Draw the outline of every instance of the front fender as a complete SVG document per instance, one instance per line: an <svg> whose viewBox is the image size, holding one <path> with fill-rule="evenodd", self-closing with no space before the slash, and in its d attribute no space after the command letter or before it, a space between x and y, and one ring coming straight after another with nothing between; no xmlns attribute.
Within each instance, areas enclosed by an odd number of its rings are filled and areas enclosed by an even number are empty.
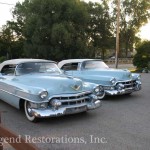
<svg viewBox="0 0 150 150"><path fill-rule="evenodd" d="M132 73L131 76L132 74L132 79L136 80L140 80L141 79L141 75L137 73Z"/></svg>
<svg viewBox="0 0 150 150"><path fill-rule="evenodd" d="M44 89L39 87L29 86L21 84L17 84L13 87L15 87L14 90L10 93L13 95L21 99L28 100L28 101L40 103L42 100L39 96L39 92L44 91L42 90L46 90Z"/></svg>

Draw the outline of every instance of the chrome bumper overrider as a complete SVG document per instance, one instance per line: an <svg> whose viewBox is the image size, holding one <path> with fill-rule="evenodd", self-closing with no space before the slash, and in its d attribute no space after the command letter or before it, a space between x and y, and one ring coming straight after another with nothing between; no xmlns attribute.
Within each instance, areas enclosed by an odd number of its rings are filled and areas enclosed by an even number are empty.
<svg viewBox="0 0 150 150"><path fill-rule="evenodd" d="M39 118L52 117L60 116L70 114L74 114L82 112L89 110L95 109L101 106L101 101L99 100L95 100L95 101L88 103L84 103L73 106L74 105L70 106L66 106L66 107L64 106L60 107L57 109L52 108L48 108L44 109L45 108L39 109L32 108L31 111L32 115L34 115L34 116Z"/></svg>
<svg viewBox="0 0 150 150"><path fill-rule="evenodd" d="M135 90L131 89L127 89L129 90L119 90L121 91L115 90L109 90L105 91L106 93L106 95L121 95L133 92Z"/></svg>
<svg viewBox="0 0 150 150"><path fill-rule="evenodd" d="M121 95L134 92L134 91L138 91L141 90L142 86L141 88L141 83L142 82L138 81L137 80L136 85L135 87L127 88L123 88L119 90L118 89L112 90L105 90L106 95Z"/></svg>

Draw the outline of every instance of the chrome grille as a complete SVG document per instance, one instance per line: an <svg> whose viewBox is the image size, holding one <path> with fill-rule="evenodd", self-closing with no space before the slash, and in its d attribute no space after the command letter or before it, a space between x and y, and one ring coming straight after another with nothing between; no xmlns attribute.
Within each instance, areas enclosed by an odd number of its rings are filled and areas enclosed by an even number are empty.
<svg viewBox="0 0 150 150"><path fill-rule="evenodd" d="M90 97L88 97L92 94L90 93L80 93L82 94L74 95L75 94L70 95L66 96L68 95L55 96L50 99L50 100L55 99L60 100L62 102L62 106L73 105L75 105L85 103L90 101Z"/></svg>
<svg viewBox="0 0 150 150"><path fill-rule="evenodd" d="M125 86L124 89L133 88L136 86L136 80L131 80L129 81L122 81L116 82L118 83L116 84L121 83Z"/></svg>

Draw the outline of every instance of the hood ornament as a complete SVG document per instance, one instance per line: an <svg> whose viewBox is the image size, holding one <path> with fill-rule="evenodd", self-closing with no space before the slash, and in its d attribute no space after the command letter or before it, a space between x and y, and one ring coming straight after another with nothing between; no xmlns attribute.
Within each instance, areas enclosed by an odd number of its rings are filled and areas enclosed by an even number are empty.
<svg viewBox="0 0 150 150"><path fill-rule="evenodd" d="M75 86L71 86L71 88L77 91L80 89L81 85L73 85Z"/></svg>

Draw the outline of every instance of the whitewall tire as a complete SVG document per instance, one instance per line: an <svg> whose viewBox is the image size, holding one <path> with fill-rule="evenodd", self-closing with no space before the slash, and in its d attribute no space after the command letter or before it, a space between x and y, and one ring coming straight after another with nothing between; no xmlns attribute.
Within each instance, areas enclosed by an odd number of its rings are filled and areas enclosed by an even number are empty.
<svg viewBox="0 0 150 150"><path fill-rule="evenodd" d="M24 106L25 114L28 120L32 122L36 122L37 120L37 118L31 114L31 105L29 101L25 101L24 104Z"/></svg>

